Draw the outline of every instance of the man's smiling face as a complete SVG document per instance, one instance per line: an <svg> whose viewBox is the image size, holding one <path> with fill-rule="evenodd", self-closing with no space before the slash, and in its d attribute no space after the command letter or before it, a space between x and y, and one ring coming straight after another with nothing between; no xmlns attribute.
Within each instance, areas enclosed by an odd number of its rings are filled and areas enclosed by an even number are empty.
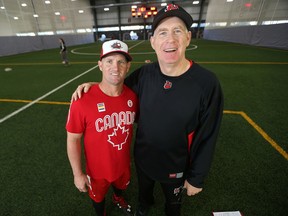
<svg viewBox="0 0 288 216"><path fill-rule="evenodd" d="M155 30L154 35L150 38L151 46L155 51L157 55L159 63L170 64L176 63L181 59L185 58L186 47L189 46L191 38L191 32L188 31L186 25L182 20L177 17L168 17L170 18L163 19L160 23Z"/></svg>

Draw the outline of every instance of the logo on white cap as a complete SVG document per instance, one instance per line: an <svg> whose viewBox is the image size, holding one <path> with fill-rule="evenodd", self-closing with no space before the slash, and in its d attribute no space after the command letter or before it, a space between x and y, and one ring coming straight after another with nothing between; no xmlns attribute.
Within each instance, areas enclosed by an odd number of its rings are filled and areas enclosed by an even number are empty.
<svg viewBox="0 0 288 216"><path fill-rule="evenodd" d="M121 48L121 43L120 42L116 42L112 44L111 47L113 49L121 49L122 47Z"/></svg>
<svg viewBox="0 0 288 216"><path fill-rule="evenodd" d="M128 50L128 45L123 42L119 40L110 40L112 41L107 41L103 43L100 58L101 59L108 54L117 52L122 54L126 56L126 57L130 62L132 59L133 58L129 55Z"/></svg>

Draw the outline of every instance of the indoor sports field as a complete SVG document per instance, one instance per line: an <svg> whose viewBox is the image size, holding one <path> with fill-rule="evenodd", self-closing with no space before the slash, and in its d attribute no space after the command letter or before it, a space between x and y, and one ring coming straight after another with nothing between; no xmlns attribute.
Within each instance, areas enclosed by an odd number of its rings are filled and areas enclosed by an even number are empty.
<svg viewBox="0 0 288 216"><path fill-rule="evenodd" d="M224 114L221 129L211 170L207 178L203 192L194 197L184 197L183 216L210 216L213 211L241 211L244 216L281 216L288 215L288 110L288 51L229 43L201 40L192 40L191 45L187 51L187 57L215 72L222 85L225 99ZM62 65L58 49L41 51L4 57L0 57L0 141L1 145L0 158L1 169L0 180L0 214L4 216L12 215L47 216L94 215L94 210L87 195L79 192L74 186L72 173L66 153L66 135L65 126L71 94L79 84L89 81L101 81L101 75L97 65L101 42L69 48L69 57L71 64L67 66ZM146 60L155 61L156 57L148 41L126 41L134 58L131 71L144 64ZM126 195L135 210L137 201L137 181L133 165L131 184ZM156 204L150 215L160 216L163 208L163 198L158 186L155 191ZM110 195L106 201L109 216L121 215L118 209L112 205ZM4 68L12 68L7 72ZM178 111L181 112L181 104Z"/></svg>

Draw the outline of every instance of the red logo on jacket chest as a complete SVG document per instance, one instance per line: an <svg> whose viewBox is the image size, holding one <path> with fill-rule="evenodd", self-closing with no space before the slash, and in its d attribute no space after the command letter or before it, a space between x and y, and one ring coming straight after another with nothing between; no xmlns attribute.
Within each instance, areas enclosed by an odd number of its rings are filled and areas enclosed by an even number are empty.
<svg viewBox="0 0 288 216"><path fill-rule="evenodd" d="M166 82L165 82L163 87L165 88L163 89L168 89L172 88L172 82L166 80Z"/></svg>

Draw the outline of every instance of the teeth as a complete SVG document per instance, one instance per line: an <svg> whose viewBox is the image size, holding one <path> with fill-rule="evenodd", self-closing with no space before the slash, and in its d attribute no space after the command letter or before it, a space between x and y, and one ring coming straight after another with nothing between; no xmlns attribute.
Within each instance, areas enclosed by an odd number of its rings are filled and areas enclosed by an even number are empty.
<svg viewBox="0 0 288 216"><path fill-rule="evenodd" d="M166 52L172 52L176 50L175 48L172 48L164 50Z"/></svg>

